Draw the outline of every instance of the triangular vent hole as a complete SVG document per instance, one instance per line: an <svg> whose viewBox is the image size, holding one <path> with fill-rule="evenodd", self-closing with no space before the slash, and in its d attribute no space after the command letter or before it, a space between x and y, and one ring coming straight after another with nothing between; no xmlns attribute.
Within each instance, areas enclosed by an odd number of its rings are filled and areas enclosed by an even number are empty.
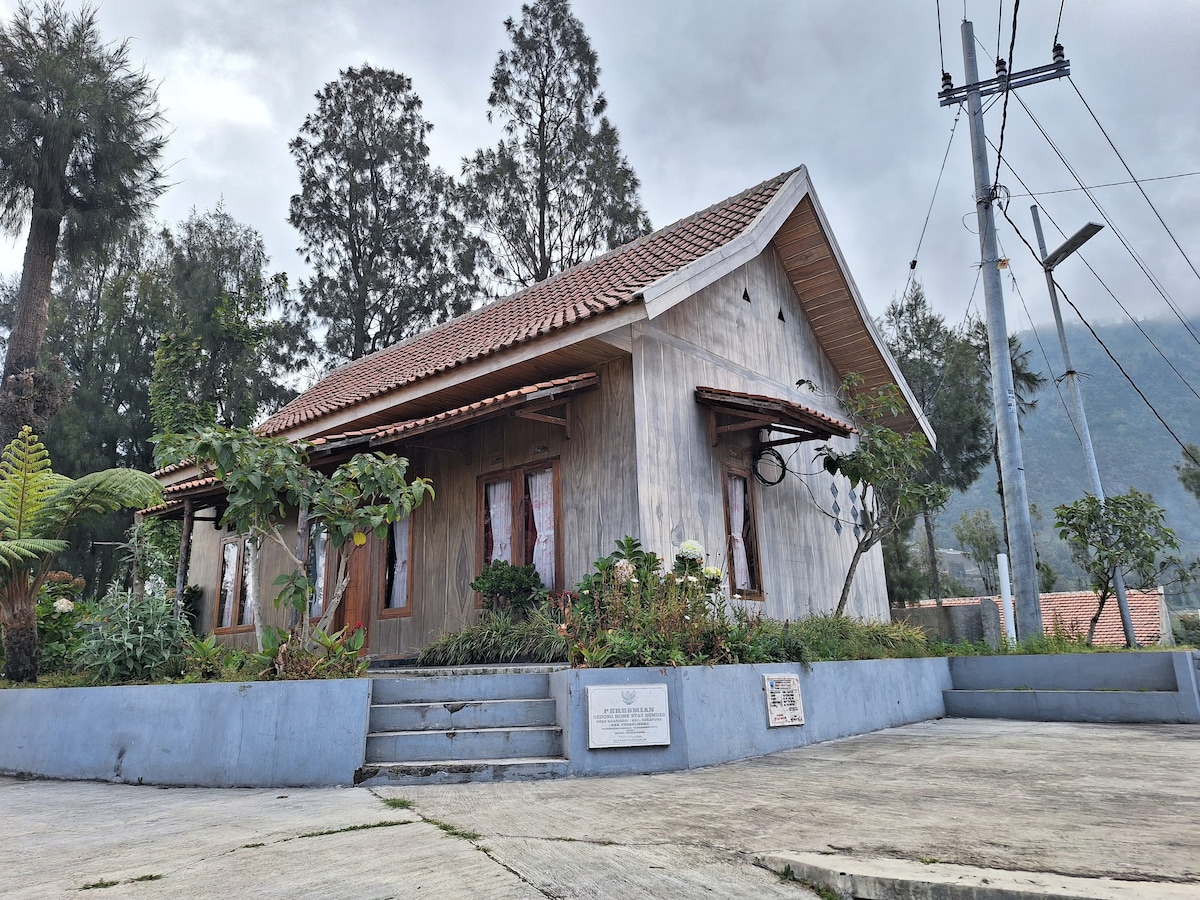
<svg viewBox="0 0 1200 900"><path fill-rule="evenodd" d="M750 303L751 299L747 289L744 289L743 296L743 300L748 303Z"/></svg>

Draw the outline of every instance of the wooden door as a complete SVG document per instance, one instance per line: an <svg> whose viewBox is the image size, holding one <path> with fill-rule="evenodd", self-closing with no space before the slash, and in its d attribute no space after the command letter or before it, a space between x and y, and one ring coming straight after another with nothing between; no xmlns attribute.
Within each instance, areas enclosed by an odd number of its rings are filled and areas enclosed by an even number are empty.
<svg viewBox="0 0 1200 900"><path fill-rule="evenodd" d="M370 534L365 545L357 549L350 558L348 566L349 579L345 594L335 617L335 628L348 627L352 629L360 625L366 631L362 653L369 652L371 645L371 629L378 608L383 587L383 561L386 557L384 542Z"/></svg>

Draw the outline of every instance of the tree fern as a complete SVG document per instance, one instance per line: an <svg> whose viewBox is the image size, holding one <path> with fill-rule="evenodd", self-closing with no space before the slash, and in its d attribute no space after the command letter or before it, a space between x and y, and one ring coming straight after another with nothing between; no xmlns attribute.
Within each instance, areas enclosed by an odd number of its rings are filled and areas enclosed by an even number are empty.
<svg viewBox="0 0 1200 900"><path fill-rule="evenodd" d="M25 426L0 454L0 533L6 540L18 540L39 535L33 530L33 521L48 499L71 481L53 472L48 452L29 427Z"/></svg>
<svg viewBox="0 0 1200 900"><path fill-rule="evenodd" d="M59 537L83 519L124 508L146 508L161 502L161 487L151 475L131 469L117 468L89 474L75 481L68 480L57 489L42 498L42 504L32 518L33 533L46 537Z"/></svg>

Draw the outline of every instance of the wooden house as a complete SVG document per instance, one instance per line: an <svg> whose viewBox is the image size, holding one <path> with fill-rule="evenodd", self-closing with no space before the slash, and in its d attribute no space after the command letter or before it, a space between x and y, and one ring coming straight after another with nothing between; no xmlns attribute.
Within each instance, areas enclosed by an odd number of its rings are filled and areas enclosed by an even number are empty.
<svg viewBox="0 0 1200 900"><path fill-rule="evenodd" d="M492 558L534 564L549 588L569 589L625 534L669 560L683 540L698 540L728 577L730 593L771 617L794 618L833 609L853 550L859 498L844 479L830 478L813 459L817 446L856 440L834 396L845 373L860 372L869 386L899 382L910 405L895 427L928 428L863 306L803 166L602 256L397 345L342 366L264 422L261 432L316 442L318 466L366 449L401 454L411 460L411 472L431 478L438 495L390 534L357 554L340 621L365 625L371 654L404 657L471 620L479 604L468 584ZM241 537L217 529L221 485L185 465L162 473L170 515L194 516L188 582L202 587L201 621L238 643L252 639L242 608L244 579L257 576L265 590L287 563L265 547L259 573L244 572ZM886 621L889 613L878 547L860 565L848 613Z"/></svg>

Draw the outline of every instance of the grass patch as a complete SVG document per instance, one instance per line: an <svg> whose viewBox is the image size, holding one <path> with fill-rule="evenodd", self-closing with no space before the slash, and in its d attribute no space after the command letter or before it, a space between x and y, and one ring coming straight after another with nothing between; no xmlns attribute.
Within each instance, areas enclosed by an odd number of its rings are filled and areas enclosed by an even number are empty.
<svg viewBox="0 0 1200 900"><path fill-rule="evenodd" d="M139 876L128 880L126 883L132 883L156 881L165 877L161 874L146 874L148 875Z"/></svg>
<svg viewBox="0 0 1200 900"><path fill-rule="evenodd" d="M265 842L258 842L254 843L250 843L242 845L241 849L249 849L260 848L266 846Z"/></svg>
<svg viewBox="0 0 1200 900"><path fill-rule="evenodd" d="M119 885L121 882L114 880L106 880L102 879L84 885L79 888L80 891L86 890L110 888Z"/></svg>
<svg viewBox="0 0 1200 900"><path fill-rule="evenodd" d="M474 842L482 838L479 833L463 829L446 822L433 819L425 819L429 824L433 825L445 833L451 836Z"/></svg>
<svg viewBox="0 0 1200 900"><path fill-rule="evenodd" d="M395 809L413 809L414 803L411 799L397 797L395 798L382 798L382 801L387 807Z"/></svg>
<svg viewBox="0 0 1200 900"><path fill-rule="evenodd" d="M412 824L412 820L404 820L402 821L390 821L353 825L340 828L302 833L296 836L298 838L309 838L380 828Z"/></svg>

